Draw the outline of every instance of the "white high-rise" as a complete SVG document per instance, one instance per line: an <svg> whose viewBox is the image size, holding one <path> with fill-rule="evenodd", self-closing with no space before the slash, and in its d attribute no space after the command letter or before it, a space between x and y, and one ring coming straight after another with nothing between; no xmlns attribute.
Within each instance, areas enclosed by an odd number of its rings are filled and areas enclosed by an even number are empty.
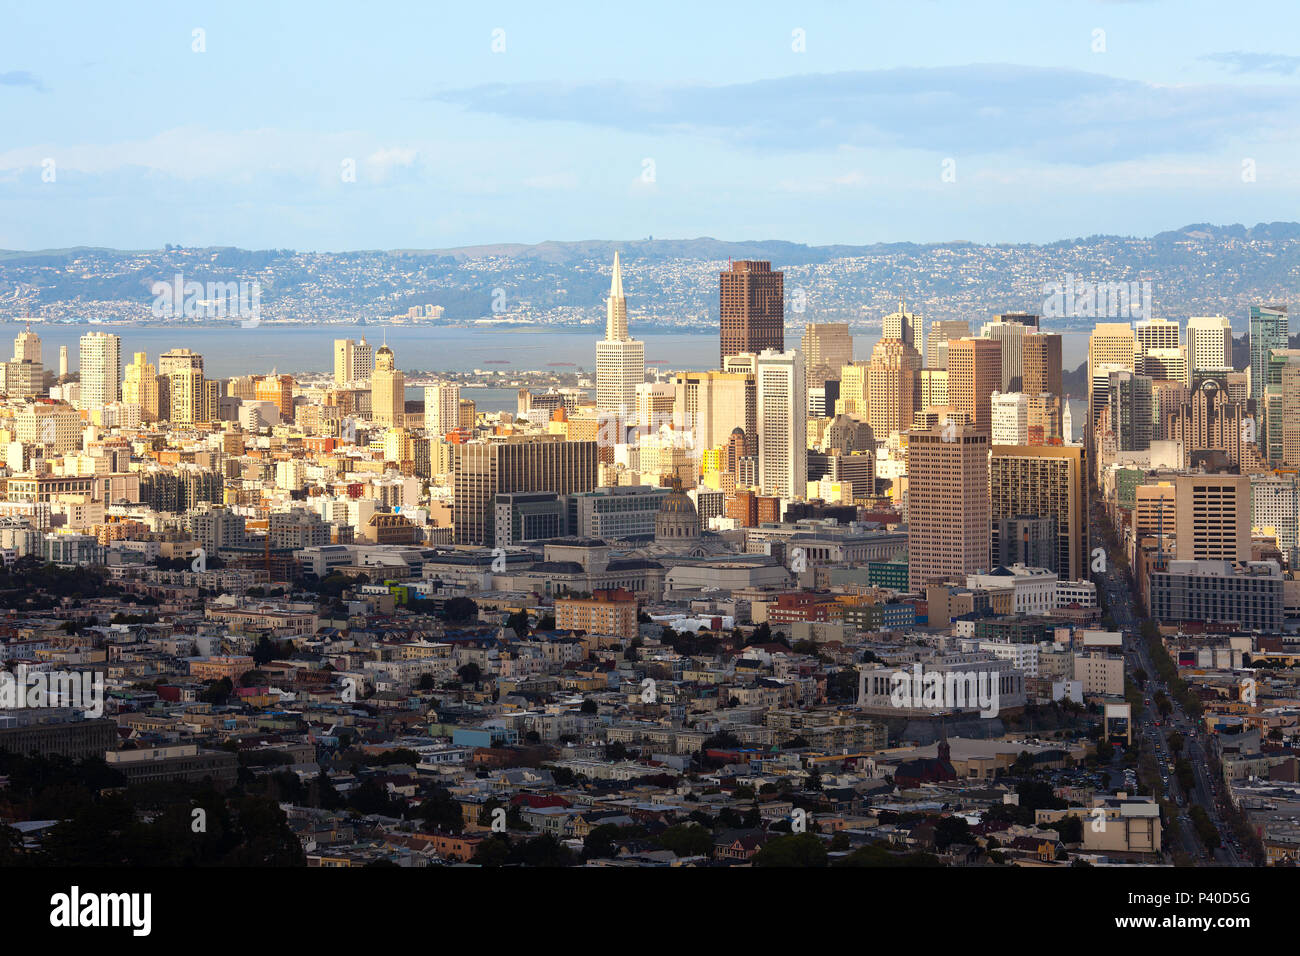
<svg viewBox="0 0 1300 956"><path fill-rule="evenodd" d="M15 339L13 360L17 362L28 361L39 364L42 360L41 347L41 341L38 335L28 329L18 335Z"/></svg>
<svg viewBox="0 0 1300 956"><path fill-rule="evenodd" d="M1188 379L1197 371L1213 369L1217 370L1230 367L1231 343L1231 322L1225 316L1193 316L1188 319L1186 333Z"/></svg>
<svg viewBox="0 0 1300 956"><path fill-rule="evenodd" d="M636 414L637 400L637 387L645 382L645 366L644 343L631 338L628 331L627 305L623 290L620 257L615 252L610 294L607 300L607 320L605 338L596 343L596 402L598 412L608 416L617 416L620 421L630 422Z"/></svg>
<svg viewBox="0 0 1300 956"><path fill-rule="evenodd" d="M334 339L334 381L336 386L343 387L368 382L371 378L375 365L373 350L363 337L359 342L351 339Z"/></svg>
<svg viewBox="0 0 1300 956"><path fill-rule="evenodd" d="M807 412L803 359L798 351L783 352L767 349L755 358L759 485L762 493L783 498L804 498L807 492L807 446L806 442Z"/></svg>
<svg viewBox="0 0 1300 956"><path fill-rule="evenodd" d="M115 334L93 331L80 337L80 401L84 408L97 408L120 400L120 386L122 373L121 350L121 338Z"/></svg>
<svg viewBox="0 0 1300 956"><path fill-rule="evenodd" d="M460 385L453 383L441 382L424 388L424 428L433 435L441 436L458 427L460 393Z"/></svg>

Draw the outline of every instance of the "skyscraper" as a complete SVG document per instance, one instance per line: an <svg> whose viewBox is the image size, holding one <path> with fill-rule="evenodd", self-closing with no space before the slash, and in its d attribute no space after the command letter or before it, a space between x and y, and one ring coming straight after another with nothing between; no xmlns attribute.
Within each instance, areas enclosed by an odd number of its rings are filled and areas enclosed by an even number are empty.
<svg viewBox="0 0 1300 956"><path fill-rule="evenodd" d="M763 493L784 498L804 498L807 492L806 397L802 357L798 351L783 352L767 349L756 357L756 380L759 486Z"/></svg>
<svg viewBox="0 0 1300 956"><path fill-rule="evenodd" d="M596 484L598 454L596 441L566 441L558 435L530 435L471 442L454 447L453 480L453 517L455 542L494 546L493 500L499 493L545 491L565 495L591 491Z"/></svg>
<svg viewBox="0 0 1300 956"><path fill-rule="evenodd" d="M371 395L372 419L375 423L388 426L399 426L405 424L405 381L403 373L396 368L394 352L385 344L376 352L374 370L371 377Z"/></svg>
<svg viewBox="0 0 1300 956"><path fill-rule="evenodd" d="M1002 344L996 340L980 338L966 338L950 341L948 348L948 403L954 410L968 414L973 426L989 434L992 426L991 395L1000 389L1001 377Z"/></svg>
<svg viewBox="0 0 1300 956"><path fill-rule="evenodd" d="M374 369L374 358L372 349L363 336L359 342L349 339L334 339L334 382L336 386L342 387L368 382Z"/></svg>
<svg viewBox="0 0 1300 956"><path fill-rule="evenodd" d="M613 416L622 426L631 423L635 417L637 387L645 382L645 365L644 342L631 339L628 329L627 307L623 289L620 256L615 252L610 291L606 302L607 314L605 337L596 345L596 402L598 411L608 419Z"/></svg>
<svg viewBox="0 0 1300 956"><path fill-rule="evenodd" d="M988 569L990 554L989 493L989 434L965 425L944 424L931 429L910 432L907 452L909 588L916 591L935 581L964 580L966 575Z"/></svg>
<svg viewBox="0 0 1300 956"><path fill-rule="evenodd" d="M919 349L918 343L924 343L922 332L922 316L918 313L910 313L906 311L904 302L900 299L898 311L885 316L882 321L882 338L900 339L914 349Z"/></svg>
<svg viewBox="0 0 1300 956"><path fill-rule="evenodd" d="M914 400L920 389L917 377L921 368L921 358L915 349L899 339L885 338L876 343L866 370L866 408L857 410L859 417L865 417L878 441L886 441L891 434L911 428L915 406Z"/></svg>
<svg viewBox="0 0 1300 956"><path fill-rule="evenodd" d="M1097 323L1089 339L1088 367L1089 417L1085 431L1085 442L1091 446L1095 426L1101 409L1106 407L1108 402L1108 388L1102 381L1108 381L1109 371L1123 369L1132 371L1134 367L1135 339L1132 326L1128 323Z"/></svg>
<svg viewBox="0 0 1300 956"><path fill-rule="evenodd" d="M135 352L133 358L133 362L126 366L123 387L122 399L124 403L140 405L143 420L150 422L156 421L161 417L159 379L155 366L147 360L147 354L143 352Z"/></svg>
<svg viewBox="0 0 1300 956"><path fill-rule="evenodd" d="M1258 400L1263 394L1266 383L1268 355L1271 349L1284 349L1288 348L1289 320L1286 305L1274 305L1266 307L1252 306L1250 310L1249 329L1249 347L1251 368L1250 397Z"/></svg>
<svg viewBox="0 0 1300 956"><path fill-rule="evenodd" d="M1149 449L1153 437L1154 423L1152 379L1148 376L1124 370L1110 372L1108 392L1111 432L1115 435L1116 449L1120 451L1140 451Z"/></svg>
<svg viewBox="0 0 1300 956"><path fill-rule="evenodd" d="M951 339L970 337L970 326L968 321L940 320L931 323L930 330L925 337L925 367L932 369L947 369L947 345Z"/></svg>
<svg viewBox="0 0 1300 956"><path fill-rule="evenodd" d="M828 380L839 380L841 367L853 363L854 348L849 323L808 323L802 336L801 349L804 359L806 376L809 388L822 386Z"/></svg>
<svg viewBox="0 0 1300 956"><path fill-rule="evenodd" d="M1062 376L1062 338L1058 333L1030 333L1023 338L1023 391L1027 394L1049 394L1055 397L1060 405L1064 404Z"/></svg>
<svg viewBox="0 0 1300 956"><path fill-rule="evenodd" d="M981 330L981 337L999 342L1001 349L1001 379L999 387L1002 392L1018 392L1025 391L1023 384L1023 368L1024 340L1027 333L1033 329L1019 322L1005 322L1000 320L984 324Z"/></svg>
<svg viewBox="0 0 1300 956"><path fill-rule="evenodd" d="M1240 562L1251 560L1251 488L1249 475L1205 474L1175 477L1176 560L1222 560Z"/></svg>
<svg viewBox="0 0 1300 956"><path fill-rule="evenodd" d="M83 408L94 409L119 400L122 369L121 356L121 338L115 334L93 331L80 337L80 400Z"/></svg>
<svg viewBox="0 0 1300 956"><path fill-rule="evenodd" d="M440 382L424 388L424 427L433 437L440 437L457 427L459 415L460 387L457 383Z"/></svg>
<svg viewBox="0 0 1300 956"><path fill-rule="evenodd" d="M779 352L784 351L784 308L783 273L772 271L770 262L741 260L731 263L730 270L720 273L720 354L724 367L727 356L743 353L756 353L769 349Z"/></svg>
<svg viewBox="0 0 1300 956"><path fill-rule="evenodd" d="M1081 446L999 446L991 447L988 493L990 500L994 554L1001 553L1002 543L997 540L1000 521L1022 517L1034 517L1054 520L1057 538L1053 562L1049 567L1064 580L1083 580L1089 575L1087 454Z"/></svg>
<svg viewBox="0 0 1300 956"><path fill-rule="evenodd" d="M1193 316L1187 320L1186 335L1188 384L1192 384L1196 371L1219 370L1230 367L1231 345L1231 323L1225 316Z"/></svg>

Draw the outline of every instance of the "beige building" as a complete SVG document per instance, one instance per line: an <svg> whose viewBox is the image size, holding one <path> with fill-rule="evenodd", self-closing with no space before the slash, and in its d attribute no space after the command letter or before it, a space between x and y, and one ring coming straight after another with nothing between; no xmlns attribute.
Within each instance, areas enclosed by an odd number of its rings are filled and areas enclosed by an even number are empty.
<svg viewBox="0 0 1300 956"><path fill-rule="evenodd" d="M1244 562L1251 560L1251 492L1249 475L1181 475L1174 479L1177 539L1175 560L1221 560Z"/></svg>
<svg viewBox="0 0 1300 956"><path fill-rule="evenodd" d="M989 469L989 491L994 553L998 553L997 527L1000 520L1028 516L1053 519L1056 527L1055 571L1061 580L1083 580L1089 576L1087 455L1083 447L1050 445L1006 446L992 447Z"/></svg>
<svg viewBox="0 0 1300 956"><path fill-rule="evenodd" d="M926 431L910 431L907 456L909 584L916 591L937 580L964 580L966 575L989 568L990 525L988 488L989 474L989 451L988 434L968 426L943 425Z"/></svg>
<svg viewBox="0 0 1300 956"><path fill-rule="evenodd" d="M992 339L966 338L950 341L948 345L948 404L957 411L968 414L975 427L987 434L991 432L992 422L991 397L994 392L1000 390L1002 379L1002 343Z"/></svg>
<svg viewBox="0 0 1300 956"><path fill-rule="evenodd" d="M371 409L372 419L375 423L390 426L405 424L405 381L403 373L396 368L394 353L384 344L376 353L374 370L371 379Z"/></svg>

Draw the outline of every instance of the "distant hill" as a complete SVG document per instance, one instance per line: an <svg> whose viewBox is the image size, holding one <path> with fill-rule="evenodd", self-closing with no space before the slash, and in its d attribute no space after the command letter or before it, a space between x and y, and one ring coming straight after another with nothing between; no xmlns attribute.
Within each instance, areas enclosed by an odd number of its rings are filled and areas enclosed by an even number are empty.
<svg viewBox="0 0 1300 956"><path fill-rule="evenodd" d="M982 244L963 241L814 246L777 240L732 241L713 238L556 241L423 250L379 250L325 253L221 247L123 251L88 247L27 251L0 251L0 319L39 315L50 320L81 321L90 318L148 320L153 284L180 275L200 283L257 280L266 318L306 321L384 320L414 305L441 305L446 323L509 319L576 327L600 322L614 250L621 251L632 322L636 327L706 329L717 322L717 274L731 258L766 259L785 273L788 324L794 329L808 321L846 321L867 332L902 299L927 319L966 319L976 327L993 313L1014 310L1043 311L1045 284L1069 277L1103 283L1150 281L1155 315L1180 318L1195 314L1226 314L1242 332L1249 304L1288 300L1300 284L1300 222L1273 222L1253 226L1196 224L1148 238L1099 235L1040 244ZM1084 329L1094 319L1046 321L1054 330Z"/></svg>

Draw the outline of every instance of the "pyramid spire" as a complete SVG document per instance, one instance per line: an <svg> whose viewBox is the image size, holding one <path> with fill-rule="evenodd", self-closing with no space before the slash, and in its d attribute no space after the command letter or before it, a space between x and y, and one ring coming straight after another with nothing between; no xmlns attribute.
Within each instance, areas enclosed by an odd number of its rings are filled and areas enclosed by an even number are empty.
<svg viewBox="0 0 1300 956"><path fill-rule="evenodd" d="M619 299L624 298L622 283L622 279L620 257L617 250L614 255L614 259L611 286L610 297Z"/></svg>
<svg viewBox="0 0 1300 956"><path fill-rule="evenodd" d="M606 341L625 341L629 339L626 302L623 291L620 256L616 250L614 261L610 293L607 302L607 310Z"/></svg>

